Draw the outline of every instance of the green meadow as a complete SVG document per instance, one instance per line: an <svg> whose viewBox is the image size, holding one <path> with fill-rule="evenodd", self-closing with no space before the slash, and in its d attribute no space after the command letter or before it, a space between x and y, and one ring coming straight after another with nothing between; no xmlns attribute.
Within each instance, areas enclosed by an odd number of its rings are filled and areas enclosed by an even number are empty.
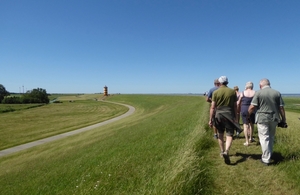
<svg viewBox="0 0 300 195"><path fill-rule="evenodd" d="M101 95L67 95L69 96L64 96L59 99L62 103L55 103L42 106L41 104L22 104L18 105L0 104L0 110L7 110L10 106L13 111L14 112L0 113L0 150L25 143L36 140L63 133L97 123L101 122L124 113L129 109L126 107L114 104L110 104L100 101L96 101L94 100Z"/></svg>
<svg viewBox="0 0 300 195"><path fill-rule="evenodd" d="M16 111L0 113L0 148L3 149L76 129L103 121L125 113L129 108L108 102L116 102L130 105L136 108L135 113L124 119L75 135L5 156L0 157L0 194L10 195L21 194L28 195L53 194L57 195L82 194L131 194L183 195L206 194L253 194L257 195L286 194L300 194L300 164L299 160L300 150L300 133L299 129L300 121L300 98L285 98L288 125L287 129L278 128L274 150L274 164L270 166L263 166L260 162L261 149L257 142L247 147L243 146L244 141L243 133L239 139L234 140L230 153L232 165L226 165L220 157L217 141L213 139L211 129L207 126L208 120L209 105L203 96L149 95L116 95L107 97L104 101L94 101L102 96L100 94L57 96L60 102L31 108L14 108ZM254 137L257 141L257 131Z"/></svg>

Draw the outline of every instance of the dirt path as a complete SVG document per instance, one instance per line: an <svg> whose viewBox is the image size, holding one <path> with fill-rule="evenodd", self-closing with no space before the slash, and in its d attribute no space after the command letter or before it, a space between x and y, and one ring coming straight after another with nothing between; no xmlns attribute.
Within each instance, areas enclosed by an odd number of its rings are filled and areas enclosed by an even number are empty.
<svg viewBox="0 0 300 195"><path fill-rule="evenodd" d="M129 110L124 114L114 118L110 119L106 121L82 128L72 131L57 135L39 140L38 140L24 144L10 148L6 149L0 151L0 157L16 152L30 148L36 146L53 141L63 138L73 135L83 132L91 130L98 127L103 126L107 124L111 123L129 116L135 112L135 108L129 105L118 103L106 101L105 102L117 104L125 106L129 108Z"/></svg>

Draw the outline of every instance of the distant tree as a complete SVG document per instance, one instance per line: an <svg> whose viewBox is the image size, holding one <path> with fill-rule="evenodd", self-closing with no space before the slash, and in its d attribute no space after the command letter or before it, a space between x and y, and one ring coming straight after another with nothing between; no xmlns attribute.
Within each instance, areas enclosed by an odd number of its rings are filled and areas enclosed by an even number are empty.
<svg viewBox="0 0 300 195"><path fill-rule="evenodd" d="M10 94L1 83L0 85L0 102L2 102L2 100L3 100L5 96L9 96Z"/></svg>
<svg viewBox="0 0 300 195"><path fill-rule="evenodd" d="M5 97L2 102L4 104L21 104L22 102L22 101L21 97L17 96L8 96L10 97Z"/></svg>
<svg viewBox="0 0 300 195"><path fill-rule="evenodd" d="M22 97L22 102L25 103L44 103L48 104L49 102L49 98L47 93L45 89L39 88L35 89L34 89L30 91L27 91Z"/></svg>

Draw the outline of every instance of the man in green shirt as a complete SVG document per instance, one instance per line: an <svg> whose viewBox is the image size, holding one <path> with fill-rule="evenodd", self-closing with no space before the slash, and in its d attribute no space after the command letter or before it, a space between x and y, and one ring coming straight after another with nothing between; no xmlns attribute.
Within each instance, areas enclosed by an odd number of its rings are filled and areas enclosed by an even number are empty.
<svg viewBox="0 0 300 195"><path fill-rule="evenodd" d="M275 90L270 87L270 81L267 79L262 79L259 85L261 90L257 91L254 96L248 110L249 116L257 108L256 117L256 121L258 130L258 134L262 150L262 154L261 161L264 165L269 165L271 161L271 157L273 150L273 146L275 137L276 127L280 121L286 124L286 120L284 107L284 103L281 96L280 92Z"/></svg>
<svg viewBox="0 0 300 195"><path fill-rule="evenodd" d="M218 79L221 85L213 94L212 99L210 110L210 115L209 126L211 127L216 126L219 135L218 140L221 151L221 155L224 159L226 164L230 164L229 154L229 150L231 146L233 140L234 130L238 128L240 132L240 127L237 121L237 99L236 92L232 89L227 87L228 81L227 76L222 76ZM224 147L225 143L224 142L224 132L226 132L226 147Z"/></svg>

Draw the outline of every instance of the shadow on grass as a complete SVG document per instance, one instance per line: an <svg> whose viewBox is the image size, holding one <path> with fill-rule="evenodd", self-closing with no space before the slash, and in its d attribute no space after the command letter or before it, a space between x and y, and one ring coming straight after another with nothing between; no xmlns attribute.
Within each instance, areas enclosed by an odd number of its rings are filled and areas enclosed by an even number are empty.
<svg viewBox="0 0 300 195"><path fill-rule="evenodd" d="M233 163L229 164L233 166L243 162L249 159L259 160L260 162L261 158L261 154L250 154L236 153L235 156L241 157L240 159ZM268 164L271 165L275 165L280 163L281 162L285 161L285 158L280 154L282 153L274 152L271 158L272 160L272 162Z"/></svg>

